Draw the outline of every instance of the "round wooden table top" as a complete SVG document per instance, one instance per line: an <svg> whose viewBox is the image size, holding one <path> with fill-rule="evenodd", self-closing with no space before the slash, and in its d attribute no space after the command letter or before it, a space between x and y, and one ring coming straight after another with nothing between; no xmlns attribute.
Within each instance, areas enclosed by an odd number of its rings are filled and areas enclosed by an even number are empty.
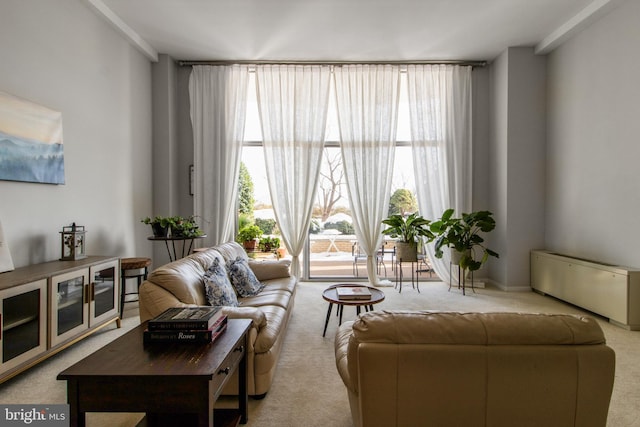
<svg viewBox="0 0 640 427"><path fill-rule="evenodd" d="M369 286L357 284L336 284L331 286L323 291L323 298L330 303L334 304L355 306L360 305L371 305L379 303L385 299L385 294L380 289ZM371 299L339 299L336 290L339 287L363 287L368 288L371 293Z"/></svg>
<svg viewBox="0 0 640 427"><path fill-rule="evenodd" d="M151 264L151 259L144 257L134 257L130 258L121 258L121 269L124 270L135 269L139 269L147 267Z"/></svg>

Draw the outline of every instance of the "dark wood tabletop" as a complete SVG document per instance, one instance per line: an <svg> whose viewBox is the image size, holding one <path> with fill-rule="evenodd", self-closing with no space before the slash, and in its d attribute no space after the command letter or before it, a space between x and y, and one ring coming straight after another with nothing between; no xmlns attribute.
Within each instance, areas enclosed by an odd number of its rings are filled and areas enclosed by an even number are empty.
<svg viewBox="0 0 640 427"><path fill-rule="evenodd" d="M159 343L143 344L143 332L146 328L146 322L142 324L60 373L57 379L64 380L79 376L154 376L158 375L167 376L200 376L213 377L215 370L223 361L226 356L237 344L240 334L233 332L237 329L245 329L250 324L249 320L230 319L226 331L214 342L207 345L186 343Z"/></svg>

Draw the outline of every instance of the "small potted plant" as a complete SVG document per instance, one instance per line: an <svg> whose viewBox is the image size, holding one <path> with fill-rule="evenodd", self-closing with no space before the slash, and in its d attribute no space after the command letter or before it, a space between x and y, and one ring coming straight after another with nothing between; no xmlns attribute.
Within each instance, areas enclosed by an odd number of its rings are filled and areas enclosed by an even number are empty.
<svg viewBox="0 0 640 427"><path fill-rule="evenodd" d="M435 256L442 259L444 246L452 249L451 255L452 263L460 266L463 270L476 271L486 262L489 256L500 257L497 253L483 245L484 240L480 233L487 233L493 230L496 224L490 211L479 211L468 213L463 213L460 218L453 217L454 209L448 209L443 214L440 220L432 222L430 226L431 231L438 235L435 244Z"/></svg>
<svg viewBox="0 0 640 427"><path fill-rule="evenodd" d="M155 218L146 217L141 220L144 224L151 225L153 236L162 238L167 237L168 231L172 221L170 217L158 216L153 217Z"/></svg>
<svg viewBox="0 0 640 427"><path fill-rule="evenodd" d="M426 238L428 242L436 238L430 228L430 220L426 219L415 212L405 217L399 214L394 214L381 222L388 226L382 233L393 238L397 238L396 247L396 258L405 262L417 262L417 243L419 238Z"/></svg>
<svg viewBox="0 0 640 427"><path fill-rule="evenodd" d="M257 241L256 239L262 236L263 232L256 224L250 224L252 225L247 225L238 231L236 241L243 244L244 248L248 251L255 251L257 245Z"/></svg>
<svg viewBox="0 0 640 427"><path fill-rule="evenodd" d="M194 215L186 218L179 216L175 216L170 219L171 236L177 238L193 238L198 237L203 235L203 231L199 227L198 223L196 221Z"/></svg>
<svg viewBox="0 0 640 427"><path fill-rule="evenodd" d="M280 239L277 237L263 236L265 237L260 238L259 242L259 246L260 250L264 252L268 252L275 251L280 245Z"/></svg>

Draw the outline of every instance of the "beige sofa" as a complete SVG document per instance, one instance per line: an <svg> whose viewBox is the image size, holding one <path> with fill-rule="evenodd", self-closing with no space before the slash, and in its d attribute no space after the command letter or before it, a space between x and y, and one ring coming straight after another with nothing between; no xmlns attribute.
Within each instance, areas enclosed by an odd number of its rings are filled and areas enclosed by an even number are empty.
<svg viewBox="0 0 640 427"><path fill-rule="evenodd" d="M342 324L335 337L336 364L347 390L355 427L426 426L488 426L492 427L535 426L605 426L614 379L615 357L613 350L607 346L600 326L592 318L567 315L553 315L498 313L383 312L366 312L355 321Z"/></svg>
<svg viewBox="0 0 640 427"><path fill-rule="evenodd" d="M239 307L225 307L225 311L229 318L250 318L253 322L249 333L247 354L248 366L248 394L258 398L264 397L271 385L278 359L286 333L287 326L293 310L297 281L295 277L289 275L289 261L249 261L249 265L260 281L266 285L257 296L242 298L238 297ZM150 273L147 280L141 284L139 291L139 305L141 322L151 319L170 307L180 307L194 305L207 305L204 282L204 274L217 257L223 266L227 261L239 257L247 259L247 254L241 246L234 242L229 242L188 256L163 266ZM225 390L237 392L237 380L235 376Z"/></svg>

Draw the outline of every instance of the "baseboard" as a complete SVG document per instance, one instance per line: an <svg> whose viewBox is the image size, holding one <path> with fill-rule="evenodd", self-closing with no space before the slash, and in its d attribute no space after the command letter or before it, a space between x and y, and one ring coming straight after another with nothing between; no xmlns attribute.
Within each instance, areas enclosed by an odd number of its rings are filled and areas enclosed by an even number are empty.
<svg viewBox="0 0 640 427"><path fill-rule="evenodd" d="M531 292L532 288L528 285L518 286L507 286L500 282L494 280L488 279L482 279L486 280L487 284L500 290L508 292Z"/></svg>

